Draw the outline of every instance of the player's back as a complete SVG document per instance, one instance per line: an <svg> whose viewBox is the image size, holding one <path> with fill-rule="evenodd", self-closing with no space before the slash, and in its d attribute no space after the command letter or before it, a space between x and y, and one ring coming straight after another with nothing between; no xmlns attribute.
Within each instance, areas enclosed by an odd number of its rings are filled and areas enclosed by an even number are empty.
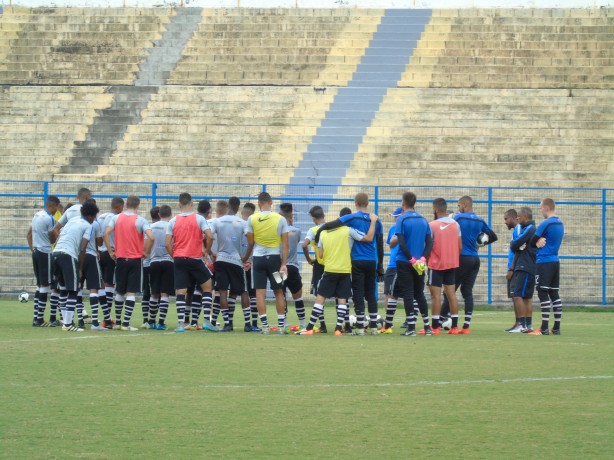
<svg viewBox="0 0 614 460"><path fill-rule="evenodd" d="M154 237L154 240L150 255L151 259L151 262L164 261L173 261L168 252L165 246L166 233L168 228L169 222L165 221L159 221L151 224L151 230Z"/></svg>
<svg viewBox="0 0 614 460"><path fill-rule="evenodd" d="M82 204L76 204L71 206L68 210L66 210L58 222L64 226L72 219L76 217L80 217L81 215L80 211L82 206Z"/></svg>
<svg viewBox="0 0 614 460"><path fill-rule="evenodd" d="M350 227L343 226L330 230L323 231L320 236L320 243L323 249L323 256L325 272L332 273L337 273L348 274L352 272L351 257L352 248L355 246L354 241L350 236Z"/></svg>
<svg viewBox="0 0 614 460"><path fill-rule="evenodd" d="M91 224L82 218L69 220L62 230L54 248L54 253L59 252L65 253L78 260L80 244L85 234L89 235L91 231Z"/></svg>
<svg viewBox="0 0 614 460"><path fill-rule="evenodd" d="M287 265L292 265L298 267L298 247L301 241L301 236L302 232L300 228L296 227L293 225L288 225L288 250Z"/></svg>
<svg viewBox="0 0 614 460"><path fill-rule="evenodd" d="M357 212L340 217L339 220L348 226L366 234L368 233L371 224L370 217L370 213L358 211ZM377 261L377 253L376 240L375 238L370 242L358 242L353 245L351 254L352 260L362 260ZM378 219L376 224L375 235L383 234L383 226L380 220Z"/></svg>
<svg viewBox="0 0 614 460"><path fill-rule="evenodd" d="M217 254L217 261L233 263L241 266L241 260L242 244L244 232L244 221L237 216L231 215L226 215L215 219L212 225L212 230L215 236L216 250L212 251Z"/></svg>
<svg viewBox="0 0 614 460"><path fill-rule="evenodd" d="M542 221L537 229L536 234L537 236L546 238L546 246L537 249L537 263L554 262L559 262L559 251L564 235L564 225L558 216L553 216Z"/></svg>
<svg viewBox="0 0 614 460"><path fill-rule="evenodd" d="M395 227L395 231L399 239L403 238L411 254L415 258L419 258L423 256L424 252L426 237L431 234L429 223L422 215L414 211L408 211L397 218L397 222ZM401 249L397 254L397 261L408 262L408 258Z"/></svg>
<svg viewBox="0 0 614 460"><path fill-rule="evenodd" d="M454 215L454 220L458 221L462 234L462 247L461 256L478 256L477 238L481 232L488 232L489 228L484 220L473 212L467 212L463 213L458 213Z"/></svg>
<svg viewBox="0 0 614 460"><path fill-rule="evenodd" d="M31 223L32 231L32 246L42 252L48 253L51 252L51 244L48 233L54 226L55 222L52 216L44 209L36 213Z"/></svg>

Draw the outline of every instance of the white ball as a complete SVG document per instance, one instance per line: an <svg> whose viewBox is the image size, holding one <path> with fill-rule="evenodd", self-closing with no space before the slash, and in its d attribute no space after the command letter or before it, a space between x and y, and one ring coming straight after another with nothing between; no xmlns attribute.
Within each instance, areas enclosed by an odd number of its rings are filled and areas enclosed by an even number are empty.
<svg viewBox="0 0 614 460"><path fill-rule="evenodd" d="M29 298L29 294L28 293L24 291L25 292L21 292L18 297L19 301L23 303L28 302Z"/></svg>
<svg viewBox="0 0 614 460"><path fill-rule="evenodd" d="M355 327L357 323L357 317L354 315L349 315L349 322L351 327Z"/></svg>
<svg viewBox="0 0 614 460"><path fill-rule="evenodd" d="M477 242L480 245L486 245L489 241L489 235L483 232L478 235Z"/></svg>

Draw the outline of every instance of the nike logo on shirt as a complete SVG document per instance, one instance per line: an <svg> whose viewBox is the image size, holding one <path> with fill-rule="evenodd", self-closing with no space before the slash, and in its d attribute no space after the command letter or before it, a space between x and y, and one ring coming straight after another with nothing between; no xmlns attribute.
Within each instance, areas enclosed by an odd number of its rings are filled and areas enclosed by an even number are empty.
<svg viewBox="0 0 614 460"><path fill-rule="evenodd" d="M258 218L259 223L260 222L263 222L269 219L269 217L263 218L262 217Z"/></svg>
<svg viewBox="0 0 614 460"><path fill-rule="evenodd" d="M444 230L449 226L452 224L448 224L444 226L442 225L440 225L440 230Z"/></svg>

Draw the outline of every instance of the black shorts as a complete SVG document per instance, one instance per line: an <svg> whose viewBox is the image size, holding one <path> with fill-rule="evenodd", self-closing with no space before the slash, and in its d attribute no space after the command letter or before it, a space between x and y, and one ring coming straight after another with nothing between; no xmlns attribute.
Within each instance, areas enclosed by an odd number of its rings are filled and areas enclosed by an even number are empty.
<svg viewBox="0 0 614 460"><path fill-rule="evenodd" d="M401 295L400 283L397 282L397 272L396 268L388 268L385 273L384 278L384 294L394 297L400 297Z"/></svg>
<svg viewBox="0 0 614 460"><path fill-rule="evenodd" d="M143 277L142 259L140 258L136 259L118 258L116 262L115 277L115 289L118 294L123 295L130 293L137 293L142 291Z"/></svg>
<svg viewBox="0 0 614 460"><path fill-rule="evenodd" d="M229 291L231 295L234 294L238 295L246 291L246 285L245 272L242 266L228 262L220 261L216 261L214 265L215 271L216 287L216 291Z"/></svg>
<svg viewBox="0 0 614 460"><path fill-rule="evenodd" d="M174 292L174 266L173 261L157 261L150 264L149 271L151 295L158 296L163 293L171 296Z"/></svg>
<svg viewBox="0 0 614 460"><path fill-rule="evenodd" d="M81 280L81 284L84 288L86 284L88 290L98 290L102 288L101 268L100 267L97 256L90 254L86 254L85 256L83 268L83 274Z"/></svg>
<svg viewBox="0 0 614 460"><path fill-rule="evenodd" d="M34 272L36 280L36 285L40 287L47 287L51 285L53 280L53 270L52 257L51 253L45 253L35 249L32 253L32 259Z"/></svg>
<svg viewBox="0 0 614 460"><path fill-rule="evenodd" d="M283 289L283 284L277 283L273 277L273 273L279 271L281 264L281 255L270 255L266 256L253 256L252 279L252 287L255 289L267 289L267 279L269 282L272 290L278 290Z"/></svg>
<svg viewBox="0 0 614 460"><path fill-rule="evenodd" d="M510 283L510 290L512 297L520 297L524 299L530 299L533 297L535 286L535 276L526 272L522 271L514 271L512 279Z"/></svg>
<svg viewBox="0 0 614 460"><path fill-rule="evenodd" d="M212 274L202 259L186 258L180 257L174 259L175 290L180 290L195 286L199 289L202 284L208 281L212 278Z"/></svg>
<svg viewBox="0 0 614 460"><path fill-rule="evenodd" d="M321 265L319 262L315 261L312 267L311 293L311 294L316 295L317 291L317 286L324 273L324 265Z"/></svg>
<svg viewBox="0 0 614 460"><path fill-rule="evenodd" d="M317 295L327 298L335 298L347 300L352 297L352 282L350 274L331 273L325 272L318 284L317 291Z"/></svg>
<svg viewBox="0 0 614 460"><path fill-rule="evenodd" d="M54 274L59 288L75 292L79 290L78 284L79 282L79 273L78 260L65 253L59 252L53 253Z"/></svg>
<svg viewBox="0 0 614 460"><path fill-rule="evenodd" d="M441 287L444 285L455 285L455 277L456 269L440 270L435 270L429 269L428 271L427 286Z"/></svg>
<svg viewBox="0 0 614 460"><path fill-rule="evenodd" d="M113 286L115 285L115 274L116 262L112 259L107 251L101 251L100 264L102 272L102 277L103 281L106 285Z"/></svg>
<svg viewBox="0 0 614 460"><path fill-rule="evenodd" d="M249 270L245 272L246 285L246 289L250 297L255 297L255 289L253 288L252 277L252 269L250 268Z"/></svg>
<svg viewBox="0 0 614 460"><path fill-rule="evenodd" d="M291 265L287 265L288 274L287 278L284 283L286 288L293 294L298 292L303 288L302 278L300 273L298 267Z"/></svg>
<svg viewBox="0 0 614 460"><path fill-rule="evenodd" d="M536 284L538 290L558 290L560 285L560 262L544 262L536 265Z"/></svg>
<svg viewBox="0 0 614 460"><path fill-rule="evenodd" d="M144 265L143 270L143 281L142 294L145 298L151 295L150 278L151 269L150 271L150 265L146 267Z"/></svg>

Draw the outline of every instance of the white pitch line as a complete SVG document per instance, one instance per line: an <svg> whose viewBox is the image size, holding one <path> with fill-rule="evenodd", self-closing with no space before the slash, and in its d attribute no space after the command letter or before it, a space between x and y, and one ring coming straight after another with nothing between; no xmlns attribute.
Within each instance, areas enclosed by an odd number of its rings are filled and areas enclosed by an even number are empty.
<svg viewBox="0 0 614 460"><path fill-rule="evenodd" d="M114 337L117 338L124 338L148 336L152 337L156 335L163 335L176 334L172 331L168 332L158 332L154 334L142 333L119 333L115 334L110 331L108 332L102 331L95 335L75 335L60 337L33 339L17 339L0 341L0 344L7 343L5 344L16 343L39 342L53 341L72 340L93 339Z"/></svg>
<svg viewBox="0 0 614 460"><path fill-rule="evenodd" d="M441 385L448 385L453 386L504 383L548 382L582 380L598 380L613 379L614 375L599 375L595 376L530 377L511 379L491 379L436 381L426 381L391 383L329 383L297 384L218 384L182 385L147 385L147 389L158 388L180 390L189 388L210 389L244 390L271 389L325 389L348 388L400 388ZM84 388L116 388L129 387L133 389L139 385L115 384L70 384L71 388L79 387ZM47 387L54 385L48 382L44 384L0 383L0 387L34 388Z"/></svg>

